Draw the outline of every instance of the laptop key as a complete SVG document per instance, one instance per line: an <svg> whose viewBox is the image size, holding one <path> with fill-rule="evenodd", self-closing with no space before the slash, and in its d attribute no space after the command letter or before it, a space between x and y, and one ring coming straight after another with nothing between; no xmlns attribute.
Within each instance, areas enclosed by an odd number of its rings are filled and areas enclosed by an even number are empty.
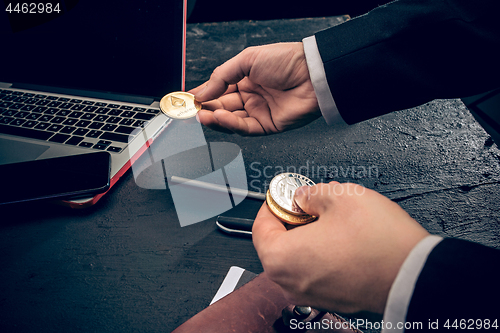
<svg viewBox="0 0 500 333"><path fill-rule="evenodd" d="M43 123L40 123L35 127L36 129L45 130L50 126L50 123L46 123L42 122ZM46 132L47 133L51 135L52 135L52 133ZM47 138L48 140L48 137Z"/></svg>
<svg viewBox="0 0 500 333"><path fill-rule="evenodd" d="M130 111L127 111L123 112L120 116L124 118L131 118L135 116L136 112Z"/></svg>
<svg viewBox="0 0 500 333"><path fill-rule="evenodd" d="M63 102L53 101L51 102L46 106L51 107L57 107L61 105L62 103Z"/></svg>
<svg viewBox="0 0 500 333"><path fill-rule="evenodd" d="M72 113L67 116L69 117L76 118L80 118L84 113L80 111L76 111L72 112Z"/></svg>
<svg viewBox="0 0 500 333"><path fill-rule="evenodd" d="M103 145L103 144L98 143L96 144L91 148L102 150L105 150L107 147L107 145Z"/></svg>
<svg viewBox="0 0 500 333"><path fill-rule="evenodd" d="M44 122L48 122L53 118L55 117L48 115L42 115L39 119L39 120Z"/></svg>
<svg viewBox="0 0 500 333"><path fill-rule="evenodd" d="M72 136L70 139L65 142L66 144L75 145L75 146L80 144L80 142L84 140L84 137L76 136Z"/></svg>
<svg viewBox="0 0 500 333"><path fill-rule="evenodd" d="M133 132L133 131L137 129L133 127L123 126L119 126L116 130L115 128L115 132L123 134L129 134Z"/></svg>
<svg viewBox="0 0 500 333"><path fill-rule="evenodd" d="M55 114L62 116L64 116L65 117L69 115L72 111L66 110L61 110L59 111ZM56 110L58 109L53 109Z"/></svg>
<svg viewBox="0 0 500 333"><path fill-rule="evenodd" d="M8 117L3 117L0 119L0 123L3 124L7 124L11 122L13 119L14 121L14 118Z"/></svg>
<svg viewBox="0 0 500 333"><path fill-rule="evenodd" d="M85 105L80 104L76 104L70 109L76 111L80 111L84 109L85 107Z"/></svg>
<svg viewBox="0 0 500 333"><path fill-rule="evenodd" d="M135 119L146 120L150 120L155 117L155 114L145 113L137 113L134 117Z"/></svg>
<svg viewBox="0 0 500 333"><path fill-rule="evenodd" d="M106 131L113 131L117 126L115 125L107 124L101 128L101 130Z"/></svg>
<svg viewBox="0 0 500 333"><path fill-rule="evenodd" d="M60 131L61 133L70 134L76 130L76 127L70 126L64 126Z"/></svg>
<svg viewBox="0 0 500 333"><path fill-rule="evenodd" d="M55 124L53 124L46 129L50 131L56 132L60 131L63 127L63 125Z"/></svg>
<svg viewBox="0 0 500 333"><path fill-rule="evenodd" d="M104 127L104 123L96 122L92 122L88 127L88 128L93 129L100 129L103 125Z"/></svg>
<svg viewBox="0 0 500 333"><path fill-rule="evenodd" d="M97 116L96 114L90 113L87 113L83 114L80 118L80 119L87 120L91 120Z"/></svg>
<svg viewBox="0 0 500 333"><path fill-rule="evenodd" d="M58 124L63 122L66 118L61 116L57 116L51 120L51 123L55 123Z"/></svg>
<svg viewBox="0 0 500 333"><path fill-rule="evenodd" d="M14 104L15 103L5 101L1 103L0 102L0 107L7 108Z"/></svg>
<svg viewBox="0 0 500 333"><path fill-rule="evenodd" d="M50 103L50 100L43 99L45 100L39 100L36 104L36 105L43 106L44 106Z"/></svg>
<svg viewBox="0 0 500 333"><path fill-rule="evenodd" d="M20 103L15 103L8 108L13 109L17 109L15 110L19 109L25 105L26 104Z"/></svg>
<svg viewBox="0 0 500 333"><path fill-rule="evenodd" d="M97 143L108 146L113 142L105 140L101 140Z"/></svg>
<svg viewBox="0 0 500 333"><path fill-rule="evenodd" d="M33 112L42 113L47 110L47 107L41 106L37 106L39 107L35 107L33 110Z"/></svg>
<svg viewBox="0 0 500 333"><path fill-rule="evenodd" d="M19 110L24 111L31 111L35 109L37 107L34 105L26 105L24 106Z"/></svg>
<svg viewBox="0 0 500 333"><path fill-rule="evenodd" d="M88 106L83 109L83 110L87 112L93 112L97 110L99 108L95 106Z"/></svg>
<svg viewBox="0 0 500 333"><path fill-rule="evenodd" d="M7 97L2 97L2 100L5 102L9 102L15 99L15 97L10 95L5 96Z"/></svg>
<svg viewBox="0 0 500 333"><path fill-rule="evenodd" d="M48 141L54 142L63 143L70 138L70 136L65 134L63 134L57 133L53 135Z"/></svg>
<svg viewBox="0 0 500 333"><path fill-rule="evenodd" d="M105 122L115 124L121 121L122 118L118 117L111 117Z"/></svg>
<svg viewBox="0 0 500 333"><path fill-rule="evenodd" d="M46 140L51 137L53 133L38 130L29 128L17 127L8 126L0 124L0 133L14 135L31 138L35 139Z"/></svg>
<svg viewBox="0 0 500 333"><path fill-rule="evenodd" d="M135 120L133 119L124 119L120 121L120 123L121 125L130 126L134 124Z"/></svg>
<svg viewBox="0 0 500 333"><path fill-rule="evenodd" d="M62 123L65 125L73 125L77 123L78 121L78 119L73 118L69 118L67 119Z"/></svg>
<svg viewBox="0 0 500 333"><path fill-rule="evenodd" d="M102 115L97 115L97 116L94 120L99 122L103 122L107 120L106 119L108 118L108 116Z"/></svg>
<svg viewBox="0 0 500 333"><path fill-rule="evenodd" d="M30 98L26 100L25 103L28 104L35 104L40 100L36 98Z"/></svg>
<svg viewBox="0 0 500 333"><path fill-rule="evenodd" d="M137 120L132 126L137 128L138 127L144 127L147 122L148 121L142 120Z"/></svg>
<svg viewBox="0 0 500 333"><path fill-rule="evenodd" d="M9 116L11 117L18 113L18 111L9 109L4 112L3 113L4 116Z"/></svg>
<svg viewBox="0 0 500 333"><path fill-rule="evenodd" d="M22 124L26 122L26 120L22 119L15 119L9 124L12 125L17 126L21 126Z"/></svg>
<svg viewBox="0 0 500 333"><path fill-rule="evenodd" d="M121 110L115 109L111 109L108 113L108 115L113 116L117 116L121 114L122 112Z"/></svg>
<svg viewBox="0 0 500 333"><path fill-rule="evenodd" d="M76 126L81 127L86 127L90 125L91 123L91 121L85 120L81 120L77 122L76 125Z"/></svg>
<svg viewBox="0 0 500 333"><path fill-rule="evenodd" d="M43 115L35 113L31 113L24 118L31 120L35 120L41 117Z"/></svg>
<svg viewBox="0 0 500 333"><path fill-rule="evenodd" d="M59 108L64 109L70 109L75 105L71 103L64 103L60 105L59 104Z"/></svg>
<svg viewBox="0 0 500 333"><path fill-rule="evenodd" d="M29 120L25 122L22 126L22 127L26 127L31 128L37 125L38 123L38 122L33 120Z"/></svg>
<svg viewBox="0 0 500 333"><path fill-rule="evenodd" d="M51 114L52 115L57 114L60 110L56 108L50 108L46 109L43 113L47 114Z"/></svg>
<svg viewBox="0 0 500 333"><path fill-rule="evenodd" d="M28 97L18 97L12 101L15 102L23 103L30 98Z"/></svg>
<svg viewBox="0 0 500 333"><path fill-rule="evenodd" d="M107 151L111 152L115 152L116 153L121 151L122 149L123 148L113 146L109 146L111 147L108 147Z"/></svg>
<svg viewBox="0 0 500 333"><path fill-rule="evenodd" d="M93 146L93 143L87 142L81 142L78 146L82 147L89 148Z"/></svg>
<svg viewBox="0 0 500 333"><path fill-rule="evenodd" d="M95 138L97 138L104 132L100 131L93 130L89 132L86 135L86 137Z"/></svg>
<svg viewBox="0 0 500 333"><path fill-rule="evenodd" d="M78 128L73 134L73 135L80 136L85 136L86 133L90 131L89 130L84 128Z"/></svg>
<svg viewBox="0 0 500 333"><path fill-rule="evenodd" d="M129 136L127 135L120 134L108 132L106 132L100 137L101 139L115 141L124 143L128 143L129 139Z"/></svg>
<svg viewBox="0 0 500 333"><path fill-rule="evenodd" d="M25 111L20 111L18 112L13 116L19 118L24 118L30 114L29 112Z"/></svg>
<svg viewBox="0 0 500 333"><path fill-rule="evenodd" d="M101 107L94 112L97 114L107 114L111 109L103 107Z"/></svg>

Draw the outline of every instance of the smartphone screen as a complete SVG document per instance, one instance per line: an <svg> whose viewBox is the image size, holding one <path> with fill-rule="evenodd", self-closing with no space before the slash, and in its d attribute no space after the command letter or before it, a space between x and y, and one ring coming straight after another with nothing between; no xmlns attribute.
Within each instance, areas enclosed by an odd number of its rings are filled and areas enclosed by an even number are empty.
<svg viewBox="0 0 500 333"><path fill-rule="evenodd" d="M90 196L105 192L110 187L110 154L106 152L95 152L83 154L17 163L0 165L0 174L3 179L0 183L0 204L19 202L42 199L57 198L72 198L86 195Z"/></svg>

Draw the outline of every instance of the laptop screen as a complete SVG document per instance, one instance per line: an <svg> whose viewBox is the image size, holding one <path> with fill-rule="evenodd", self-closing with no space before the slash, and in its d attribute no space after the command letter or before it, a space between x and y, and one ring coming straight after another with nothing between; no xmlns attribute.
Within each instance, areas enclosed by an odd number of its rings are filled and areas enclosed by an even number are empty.
<svg viewBox="0 0 500 333"><path fill-rule="evenodd" d="M136 0L132 1L114 0L62 0L39 3L34 7L27 3L10 2L4 1L0 19L0 61L2 68L0 75L0 82L29 84L154 97L160 97L170 92L183 89L183 63L184 23L183 0Z"/></svg>

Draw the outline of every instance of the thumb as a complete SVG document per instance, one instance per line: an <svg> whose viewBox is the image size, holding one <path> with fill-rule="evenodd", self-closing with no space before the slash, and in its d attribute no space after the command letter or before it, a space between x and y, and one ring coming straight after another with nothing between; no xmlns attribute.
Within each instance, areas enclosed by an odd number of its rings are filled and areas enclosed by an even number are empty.
<svg viewBox="0 0 500 333"><path fill-rule="evenodd" d="M254 48L247 48L237 55L215 69L205 87L195 94L195 99L200 102L204 102L219 98L223 94L225 93L229 85L238 83L240 81L249 74L254 58Z"/></svg>
<svg viewBox="0 0 500 333"><path fill-rule="evenodd" d="M318 184L313 186L303 186L299 188L295 191L294 198L295 203L305 212L309 215L320 216L333 204L332 200L333 196L330 195L331 189L328 184Z"/></svg>

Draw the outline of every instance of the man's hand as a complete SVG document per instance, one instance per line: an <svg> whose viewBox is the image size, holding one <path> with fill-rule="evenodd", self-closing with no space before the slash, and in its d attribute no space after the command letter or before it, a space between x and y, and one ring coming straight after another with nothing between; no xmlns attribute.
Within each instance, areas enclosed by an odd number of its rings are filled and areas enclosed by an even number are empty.
<svg viewBox="0 0 500 333"><path fill-rule="evenodd" d="M303 48L302 43L282 43L248 48L222 65L215 69L208 82L190 91L198 101L203 102L203 109L199 111L197 117L202 124L217 130L237 133L241 135L263 135L281 132L302 126L316 119L321 115L315 93L310 79Z"/></svg>
<svg viewBox="0 0 500 333"><path fill-rule="evenodd" d="M319 217L315 222L288 230L269 210L266 204L260 209L253 227L253 241L264 268L270 278L281 286L287 298L294 304L310 306L325 310L349 313L364 311L383 313L390 288L402 264L413 247L429 234L398 205L380 194L355 184L331 183L296 189L295 199L298 205L307 213Z"/></svg>

